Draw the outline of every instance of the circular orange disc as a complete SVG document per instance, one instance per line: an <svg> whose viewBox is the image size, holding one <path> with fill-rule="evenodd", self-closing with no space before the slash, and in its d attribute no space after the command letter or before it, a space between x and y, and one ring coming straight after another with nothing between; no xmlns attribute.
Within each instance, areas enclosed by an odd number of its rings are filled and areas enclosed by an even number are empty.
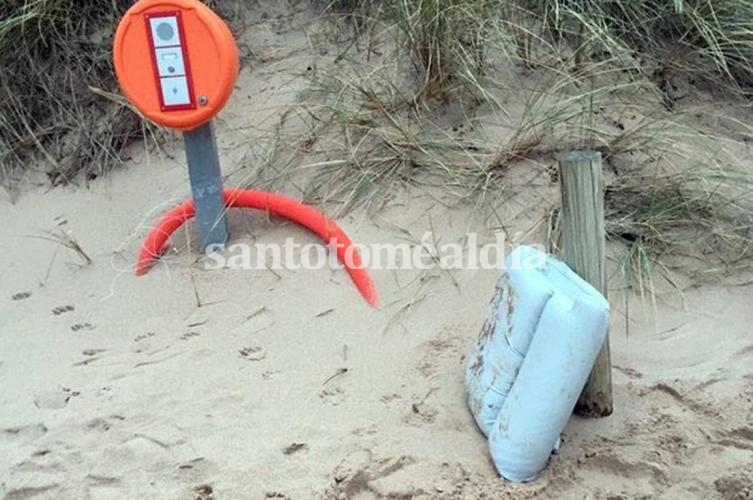
<svg viewBox="0 0 753 500"><path fill-rule="evenodd" d="M191 130L210 121L224 106L231 95L239 70L238 50L231 32L219 16L198 0L139 0L127 11L116 32L114 46L114 64L117 77L124 93L129 100L144 116L161 125L180 130Z"/></svg>

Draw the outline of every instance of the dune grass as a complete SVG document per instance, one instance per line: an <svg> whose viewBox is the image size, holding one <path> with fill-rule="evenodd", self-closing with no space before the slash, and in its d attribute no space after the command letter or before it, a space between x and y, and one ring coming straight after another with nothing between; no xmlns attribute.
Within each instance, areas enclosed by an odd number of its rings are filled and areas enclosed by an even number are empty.
<svg viewBox="0 0 753 500"><path fill-rule="evenodd" d="M6 186L12 185L20 174L36 167L41 159L45 171L53 184L68 183L80 175L85 179L92 179L122 161L125 147L142 136L146 126L134 112L93 92L89 87L95 87L109 93L116 90L111 61L112 32L119 17L132 2L125 0L114 0L107 2L87 0L6 0L0 12L0 158L2 180Z"/></svg>
<svg viewBox="0 0 753 500"><path fill-rule="evenodd" d="M753 54L753 3L743 0L640 0L628 2L605 2L597 0L519 0L514 3L541 22L553 44L563 40L589 51L591 56L599 57L606 54L623 56L623 61L636 69L649 72L659 79L681 73L718 82L719 77L746 87L753 83L753 67L750 61Z"/></svg>
<svg viewBox="0 0 753 500"><path fill-rule="evenodd" d="M753 3L734 1L639 0L631 2L532 0L497 1L443 0L383 0L378 10L384 33L395 33L394 48L379 64L367 64L356 56L312 77L312 93L302 103L319 125L312 137L328 152L323 160L307 164L315 171L308 189L321 201L335 202L348 209L361 201L378 208L402 184L439 186L458 198L480 206L479 199L506 189L509 169L525 163L545 176L560 154L573 149L600 150L605 159L607 223L608 237L626 246L622 269L628 283L644 290L657 268L669 278L672 257L689 258L703 263L704 274L750 266L753 240L753 173L737 155L742 145L718 136L693 118L698 111L683 101L676 88L683 86L696 93L711 92L715 99L746 99L753 73L749 57L753 52ZM489 121L504 124L505 132L495 136L482 132ZM351 8L364 9L364 2L349 2ZM554 215L547 227L557 227ZM466 133L456 133L465 124Z"/></svg>

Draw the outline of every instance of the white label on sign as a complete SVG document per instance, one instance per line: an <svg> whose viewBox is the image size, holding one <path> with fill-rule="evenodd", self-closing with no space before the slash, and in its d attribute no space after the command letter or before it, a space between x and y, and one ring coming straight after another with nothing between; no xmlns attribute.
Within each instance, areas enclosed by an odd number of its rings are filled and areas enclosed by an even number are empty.
<svg viewBox="0 0 753 500"><path fill-rule="evenodd" d="M164 106L172 106L189 105L191 102L188 87L188 82L186 77L171 77L167 78L161 78L161 87L163 98Z"/></svg>
<svg viewBox="0 0 753 500"><path fill-rule="evenodd" d="M164 48L155 50L158 69L160 77L181 76L186 75L182 51L180 47L176 47L174 48Z"/></svg>
<svg viewBox="0 0 753 500"><path fill-rule="evenodd" d="M179 46L181 43L180 35L177 18L174 15L169 17L157 17L149 19L152 32L152 37L156 48L163 47Z"/></svg>

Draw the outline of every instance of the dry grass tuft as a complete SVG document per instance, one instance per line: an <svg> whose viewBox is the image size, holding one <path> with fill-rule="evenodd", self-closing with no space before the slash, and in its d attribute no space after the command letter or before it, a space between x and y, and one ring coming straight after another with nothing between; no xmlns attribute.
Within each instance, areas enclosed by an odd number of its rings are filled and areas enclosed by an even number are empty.
<svg viewBox="0 0 753 500"><path fill-rule="evenodd" d="M100 1L90 0L6 0L3 5L0 21L0 161L3 184L10 186L40 159L44 162L46 172L53 184L68 183L81 173L87 179L93 179L122 161L125 148L144 134L146 126L139 117L127 108L105 99L89 88L93 86L109 93L116 90L111 60L112 35L118 18L132 2L125 0Z"/></svg>
<svg viewBox="0 0 753 500"><path fill-rule="evenodd" d="M479 206L488 193L505 191L509 169L524 162L545 173L561 153L574 149L598 149L605 159L609 237L626 245L623 270L629 282L642 288L657 266L668 271L671 256L705 261L705 274L750 265L753 209L749 194L753 178L734 154L741 145L719 140L691 116L692 110L677 95L675 84L681 80L699 93L710 80L726 92L715 97L726 100L748 84L753 40L753 15L735 18L734 13L753 12L751 7L740 2L642 0L628 3L519 0L511 2L454 0L386 1L378 2L384 33L397 33L393 52L385 48L384 63L376 64L355 55L312 78L312 92L305 101L318 161L306 164L310 180L308 191L320 201L338 202L346 209L364 200L377 208L403 184L440 186L453 195ZM551 216L546 227L556 233L557 217ZM467 134L457 134L458 118L466 124ZM418 73L406 72L408 60Z"/></svg>

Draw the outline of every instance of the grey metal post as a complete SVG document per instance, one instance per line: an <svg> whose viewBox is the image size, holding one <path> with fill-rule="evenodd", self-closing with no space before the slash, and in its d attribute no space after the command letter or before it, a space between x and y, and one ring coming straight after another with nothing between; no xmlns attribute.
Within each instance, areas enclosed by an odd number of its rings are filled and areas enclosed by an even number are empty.
<svg viewBox="0 0 753 500"><path fill-rule="evenodd" d="M207 247L214 244L225 245L228 240L228 232L225 206L222 195L223 187L219 158L213 127L211 122L184 133L184 139L191 187L196 210L195 220L197 225L202 252L206 251Z"/></svg>

